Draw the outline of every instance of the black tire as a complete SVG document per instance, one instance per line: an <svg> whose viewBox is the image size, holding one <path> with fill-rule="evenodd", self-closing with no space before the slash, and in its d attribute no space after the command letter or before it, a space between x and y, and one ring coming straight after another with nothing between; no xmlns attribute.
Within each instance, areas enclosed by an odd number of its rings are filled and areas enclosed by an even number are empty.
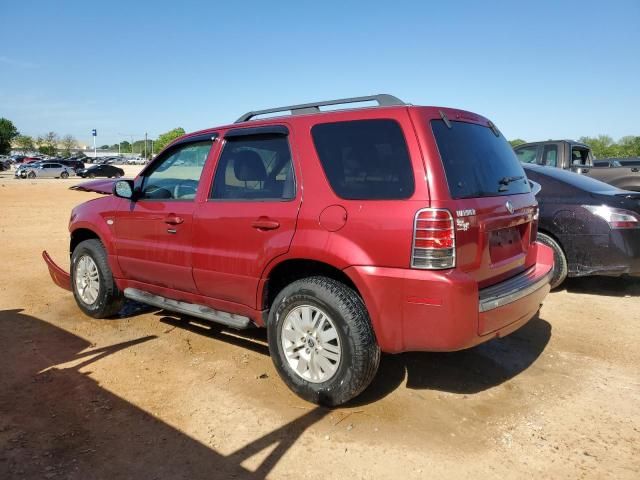
<svg viewBox="0 0 640 480"><path fill-rule="evenodd" d="M36 178L36 174L34 172L30 172L27 174L27 178L32 179Z"/></svg>
<svg viewBox="0 0 640 480"><path fill-rule="evenodd" d="M92 173L88 175L87 174L88 178L92 179L95 178L95 174Z"/></svg>
<svg viewBox="0 0 640 480"><path fill-rule="evenodd" d="M267 327L269 347L273 362L279 374L292 391L307 401L327 406L336 406L344 403L360 394L372 381L377 371L380 359L380 352L365 305L357 293L344 284L332 279L318 276L301 279L290 284L277 295L270 310ZM281 339L283 324L288 314L294 309L301 306L309 306L320 309L330 317L339 338L341 356L335 374L322 383L314 383L303 378L290 366L285 355Z"/></svg>
<svg viewBox="0 0 640 480"><path fill-rule="evenodd" d="M65 179L69 177L69 175L66 171L61 173L60 178Z"/></svg>
<svg viewBox="0 0 640 480"><path fill-rule="evenodd" d="M551 289L555 289L563 283L567 277L568 273L568 265L565 253L557 241L550 236L542 232L538 232L537 239L539 242L551 248L554 253L554 262L553 275L550 283Z"/></svg>
<svg viewBox="0 0 640 480"><path fill-rule="evenodd" d="M124 297L115 284L112 273L108 264L107 254L101 242L96 239L90 239L81 242L76 246L72 254L71 261L71 285L76 302L81 310L87 315L97 319L111 317L119 312L124 302ZM76 277L78 262L84 256L90 257L97 267L99 279L99 288L96 300L92 303L85 302L81 297L78 288Z"/></svg>

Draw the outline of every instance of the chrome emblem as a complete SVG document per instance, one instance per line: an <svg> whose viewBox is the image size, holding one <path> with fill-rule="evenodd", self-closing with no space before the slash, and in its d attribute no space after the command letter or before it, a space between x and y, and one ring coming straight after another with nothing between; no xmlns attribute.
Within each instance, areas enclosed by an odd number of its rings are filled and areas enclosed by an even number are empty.
<svg viewBox="0 0 640 480"><path fill-rule="evenodd" d="M512 214L514 213L514 209L513 204L509 201L508 200L505 204L505 206L507 210L510 214Z"/></svg>

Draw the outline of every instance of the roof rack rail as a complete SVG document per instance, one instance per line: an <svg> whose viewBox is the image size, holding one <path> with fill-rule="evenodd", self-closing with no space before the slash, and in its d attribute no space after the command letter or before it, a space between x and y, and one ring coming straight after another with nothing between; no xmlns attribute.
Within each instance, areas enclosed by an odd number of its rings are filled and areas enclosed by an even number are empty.
<svg viewBox="0 0 640 480"><path fill-rule="evenodd" d="M316 113L320 112L320 106L324 106L364 102L369 101L377 101L380 106L393 106L406 105L406 103L394 96L385 94L347 98L301 104L247 112L237 119L235 123L245 122L259 115L289 111L291 115Z"/></svg>

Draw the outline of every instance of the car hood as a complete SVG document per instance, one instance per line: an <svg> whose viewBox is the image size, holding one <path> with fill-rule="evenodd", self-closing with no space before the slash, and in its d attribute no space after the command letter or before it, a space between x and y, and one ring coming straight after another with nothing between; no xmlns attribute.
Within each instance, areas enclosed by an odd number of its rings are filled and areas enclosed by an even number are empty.
<svg viewBox="0 0 640 480"><path fill-rule="evenodd" d="M69 188L75 190L93 192L110 195L113 191L113 185L118 180L114 179L99 179L80 183Z"/></svg>

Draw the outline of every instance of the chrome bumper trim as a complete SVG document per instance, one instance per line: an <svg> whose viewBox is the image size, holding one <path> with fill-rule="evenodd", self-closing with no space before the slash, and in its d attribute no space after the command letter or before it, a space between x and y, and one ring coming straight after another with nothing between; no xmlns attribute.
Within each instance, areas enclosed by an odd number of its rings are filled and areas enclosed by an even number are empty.
<svg viewBox="0 0 640 480"><path fill-rule="evenodd" d="M542 277L534 278L536 268L535 266L522 273L512 278L500 283L486 288L479 291L479 312L481 313L509 304L529 295L548 284L552 278L553 269Z"/></svg>

